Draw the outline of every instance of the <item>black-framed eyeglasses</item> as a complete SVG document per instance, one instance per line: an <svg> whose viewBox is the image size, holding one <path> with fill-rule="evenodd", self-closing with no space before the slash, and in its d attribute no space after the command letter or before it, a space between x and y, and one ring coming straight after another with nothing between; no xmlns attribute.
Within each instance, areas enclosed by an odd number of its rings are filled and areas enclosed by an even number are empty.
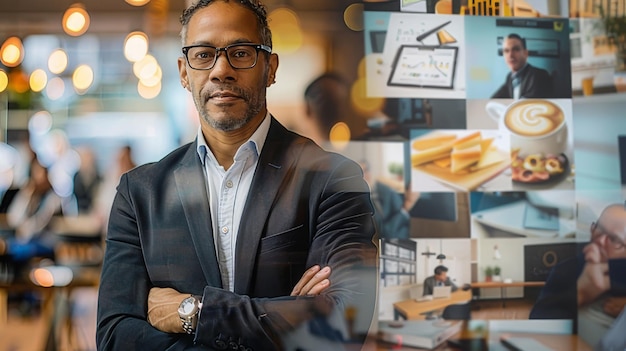
<svg viewBox="0 0 626 351"><path fill-rule="evenodd" d="M213 68L221 52L225 52L229 64L235 69L246 69L253 68L257 63L259 49L271 54L272 50L271 47L262 44L244 43L237 44L233 44L220 48L208 45L195 45L182 47L182 51L186 59L188 64L192 69L199 70L208 70Z"/></svg>
<svg viewBox="0 0 626 351"><path fill-rule="evenodd" d="M626 243L620 239L618 235L609 232L597 222L593 222L591 226L591 235L592 233L591 239L592 241L596 240L602 236L606 236L608 241L613 248L617 250L622 249L626 247Z"/></svg>

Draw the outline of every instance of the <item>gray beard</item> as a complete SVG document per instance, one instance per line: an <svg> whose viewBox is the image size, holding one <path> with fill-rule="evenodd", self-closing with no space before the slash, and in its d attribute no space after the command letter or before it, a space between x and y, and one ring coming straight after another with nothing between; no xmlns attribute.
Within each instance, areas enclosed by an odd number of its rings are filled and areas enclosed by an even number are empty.
<svg viewBox="0 0 626 351"><path fill-rule="evenodd" d="M236 130L242 127L248 123L261 109L257 108L256 111L249 109L243 119L233 118L227 118L229 119L219 121L211 118L205 110L202 110L201 115L202 119L210 125L214 129L226 132Z"/></svg>

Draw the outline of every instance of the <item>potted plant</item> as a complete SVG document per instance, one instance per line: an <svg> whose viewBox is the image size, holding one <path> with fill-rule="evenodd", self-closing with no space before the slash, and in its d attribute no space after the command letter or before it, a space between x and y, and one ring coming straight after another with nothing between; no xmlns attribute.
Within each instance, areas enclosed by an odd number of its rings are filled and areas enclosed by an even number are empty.
<svg viewBox="0 0 626 351"><path fill-rule="evenodd" d="M498 281L498 282L502 280L501 277L501 269L499 266L495 266L493 270L493 281Z"/></svg>
<svg viewBox="0 0 626 351"><path fill-rule="evenodd" d="M618 12L612 13L609 8L605 9L602 5L598 5L598 11L600 15L603 28L608 40L609 44L615 48L616 65L614 78L617 90L622 91L626 82L624 79L624 75L626 72L626 12L619 14Z"/></svg>
<svg viewBox="0 0 626 351"><path fill-rule="evenodd" d="M494 268L490 266L487 266L485 269L485 281L490 282L493 280L494 270Z"/></svg>
<svg viewBox="0 0 626 351"><path fill-rule="evenodd" d="M388 168L389 172L393 175L395 175L398 180L402 180L403 179L404 167L402 164L394 162L393 162L389 164Z"/></svg>

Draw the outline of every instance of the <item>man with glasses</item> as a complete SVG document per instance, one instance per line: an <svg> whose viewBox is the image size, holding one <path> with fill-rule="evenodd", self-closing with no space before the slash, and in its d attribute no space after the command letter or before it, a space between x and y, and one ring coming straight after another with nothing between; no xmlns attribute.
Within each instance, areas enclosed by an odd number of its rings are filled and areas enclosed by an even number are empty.
<svg viewBox="0 0 626 351"><path fill-rule="evenodd" d="M530 314L530 318L553 319L576 319L579 308L586 306L602 297L606 297L603 307L606 313L616 317L624 306L624 298L612 296L620 293L615 285L619 280L626 281L626 272L609 269L626 258L626 209L624 204L611 204L603 210L597 221L593 222L590 228L590 242L584 246L581 254L576 257L557 264L552 270L541 293Z"/></svg>
<svg viewBox="0 0 626 351"><path fill-rule="evenodd" d="M200 127L195 141L179 148L158 162L138 167L122 176L110 216L99 294L97 340L99 350L139 350L228 349L239 350L316 349L337 349L346 343L362 343L365 332L355 332L356 325L370 327L375 305L377 252L373 240L375 232L368 188L358 164L334 153L327 153L310 140L288 131L266 109L266 91L275 81L279 57L273 52L265 7L255 0L201 0L184 11L181 19L183 48L178 63L181 85L191 93L200 118ZM293 335L308 337L302 341Z"/></svg>

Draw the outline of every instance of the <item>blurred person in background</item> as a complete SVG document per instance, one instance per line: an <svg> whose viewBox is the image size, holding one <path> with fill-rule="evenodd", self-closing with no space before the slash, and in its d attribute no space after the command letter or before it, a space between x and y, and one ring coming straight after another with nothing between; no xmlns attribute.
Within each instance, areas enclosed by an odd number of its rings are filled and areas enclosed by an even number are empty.
<svg viewBox="0 0 626 351"><path fill-rule="evenodd" d="M76 149L80 157L80 165L78 171L75 173L73 181L73 191L77 202L78 214L84 214L89 213L93 208L96 198L98 189L102 181L102 178L97 167L95 155L92 149L87 146L83 146Z"/></svg>
<svg viewBox="0 0 626 351"><path fill-rule="evenodd" d="M110 165L106 168L107 170L97 191L94 199L93 210L93 214L98 220L102 228L102 232L106 233L107 225L117 186L122 175L127 172L136 167L136 164L133 157L133 148L129 143L120 147L117 151Z"/></svg>
<svg viewBox="0 0 626 351"><path fill-rule="evenodd" d="M305 107L305 114L312 127L303 131L303 134L311 138L319 145L325 147L329 141L332 128L339 122L344 121L350 121L354 114L350 104L350 85L339 73L329 72L321 75L314 79L306 88L304 93Z"/></svg>
<svg viewBox="0 0 626 351"><path fill-rule="evenodd" d="M64 199L55 192L49 178L48 169L41 164L36 156L30 163L30 178L27 184L18 191L8 208L7 217L7 224L15 230L15 237L7 239L7 251L15 262L25 262L34 257L53 257L56 239L50 228L54 215L75 215L75 213L64 213L62 204Z"/></svg>

